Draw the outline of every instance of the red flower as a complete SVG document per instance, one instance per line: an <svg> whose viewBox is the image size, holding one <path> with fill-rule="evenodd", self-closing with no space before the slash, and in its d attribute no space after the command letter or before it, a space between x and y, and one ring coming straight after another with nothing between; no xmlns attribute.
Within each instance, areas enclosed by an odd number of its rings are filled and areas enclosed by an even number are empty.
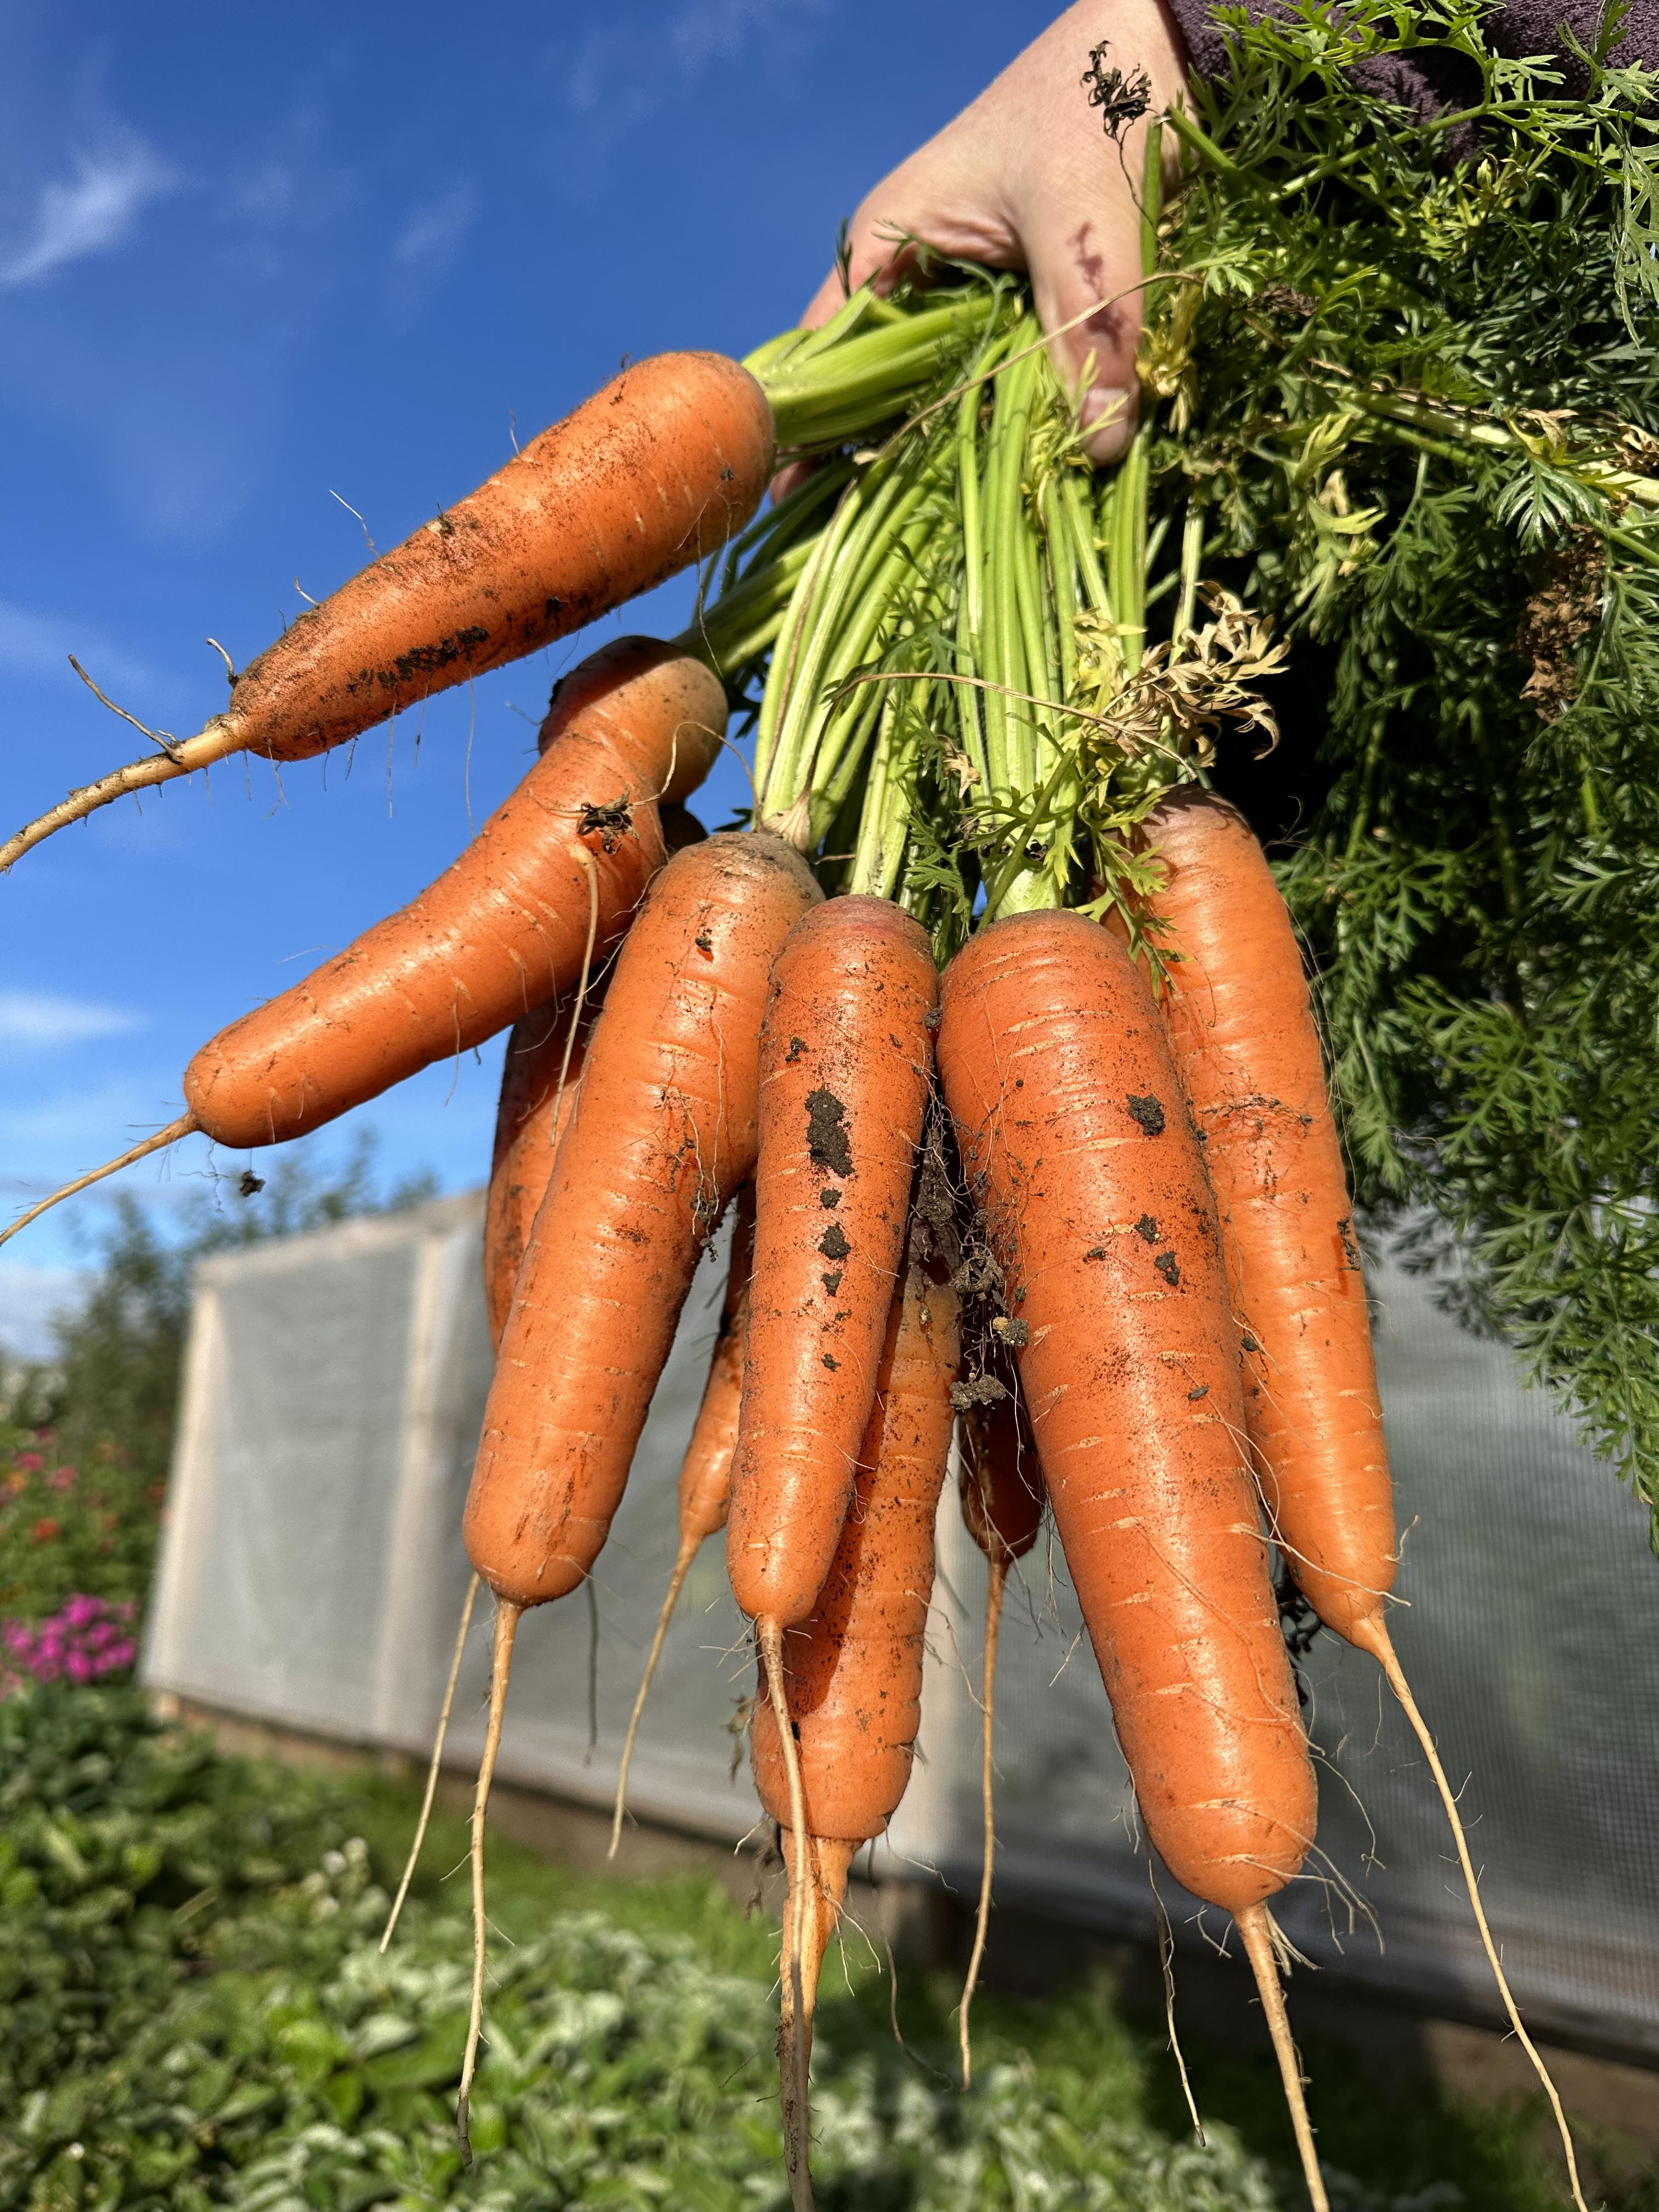
<svg viewBox="0 0 1659 2212"><path fill-rule="evenodd" d="M32 1540L37 1544L44 1544L56 1540L61 1533L59 1522L54 1517L44 1516L33 1522L30 1532Z"/></svg>
<svg viewBox="0 0 1659 2212"><path fill-rule="evenodd" d="M27 1473L38 1472L45 1464L44 1458L40 1453L24 1452L15 1455L15 1464L18 1468Z"/></svg>

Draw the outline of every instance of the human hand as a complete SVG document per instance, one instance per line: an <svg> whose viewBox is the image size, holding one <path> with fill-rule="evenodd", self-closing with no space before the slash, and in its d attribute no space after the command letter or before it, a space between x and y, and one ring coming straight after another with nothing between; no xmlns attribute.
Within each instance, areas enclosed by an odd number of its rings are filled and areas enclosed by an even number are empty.
<svg viewBox="0 0 1659 2212"><path fill-rule="evenodd" d="M861 203L850 225L848 281L854 289L873 276L886 289L915 258L901 238L918 239L945 255L1028 273L1056 372L1066 391L1077 391L1089 455L1098 463L1121 457L1133 431L1138 398L1134 364L1141 324L1141 270L1139 195L1146 124L1135 123L1114 143L1080 82L1092 49L1109 39L1109 62L1125 75L1146 71L1152 113L1166 106L1186 81L1185 47L1162 0L1077 0L959 116L888 175ZM839 270L825 279L802 319L807 328L823 324L844 301L843 281Z"/></svg>

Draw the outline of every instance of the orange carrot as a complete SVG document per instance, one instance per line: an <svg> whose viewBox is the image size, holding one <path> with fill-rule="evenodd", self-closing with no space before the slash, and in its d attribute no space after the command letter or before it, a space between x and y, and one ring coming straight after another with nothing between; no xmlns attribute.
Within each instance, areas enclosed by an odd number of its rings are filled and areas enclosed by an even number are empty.
<svg viewBox="0 0 1659 2212"><path fill-rule="evenodd" d="M196 1054L184 1077L189 1110L166 1130L27 1212L0 1236L13 1234L52 1203L163 1144L197 1129L234 1150L279 1142L311 1131L434 1061L466 1050L570 986L620 938L664 853L653 799L676 763L688 769L708 757L725 724L725 693L703 664L671 647L637 638L607 646L562 687L549 715L555 732L545 752L453 866L406 908L380 922L301 983L230 1025Z"/></svg>
<svg viewBox="0 0 1659 2212"><path fill-rule="evenodd" d="M1023 1405L1013 1391L975 1405L964 1413L961 1422L959 1492L963 1522L988 1563L981 1699L983 1858L975 1936L959 2008L959 2035L963 2088L971 2087L970 2009L988 1938L994 1855L994 1686L1000 1624L1009 1569L1031 1549L1040 1530L1046 1502L1035 1443Z"/></svg>
<svg viewBox="0 0 1659 2212"><path fill-rule="evenodd" d="M0 848L1 871L57 829L128 793L173 779L242 750L283 763L325 751L429 696L569 634L716 549L750 517L765 489L775 451L770 410L758 385L739 364L712 353L664 354L633 366L561 422L538 436L491 478L297 619L273 645L233 678L229 705L198 733L76 790Z"/></svg>
<svg viewBox="0 0 1659 2212"><path fill-rule="evenodd" d="M490 1773L516 1625L524 1608L564 1595L588 1576L607 1534L700 1251L736 1187L753 1171L757 1139L758 1041L768 973L791 927L820 895L803 860L775 836L723 835L685 848L660 873L621 951L588 1050L579 1103L556 1155L553 1176L536 1218L502 1339L464 1522L471 1563L499 1599L491 1724L474 1806L475 1961L473 2008L459 2110L463 2139L483 2000L482 1844Z"/></svg>
<svg viewBox="0 0 1659 2212"><path fill-rule="evenodd" d="M780 839L725 833L678 854L655 882L623 948L588 1048L580 1098L531 1237L503 1341L467 1508L465 1532L475 1565L498 1596L529 1606L562 1595L582 1582L605 1539L699 1253L735 1188L755 1167L758 1040L768 969L792 927L819 896L805 864Z"/></svg>
<svg viewBox="0 0 1659 2212"><path fill-rule="evenodd" d="M492 1345L499 1346L532 1224L551 1176L554 1158L576 1103L590 1024L586 1019L570 1034L574 1010L553 1000L518 1021L509 1033L503 1066L485 1217L483 1256L487 1316Z"/></svg>
<svg viewBox="0 0 1659 2212"><path fill-rule="evenodd" d="M911 1182L930 1080L938 977L926 933L897 907L878 897L847 896L829 902L798 924L775 966L761 1041L762 1086L755 1267L746 1371L727 1532L728 1569L737 1603L756 1621L785 1626L811 1613L845 1521L857 1452L874 1397L878 1360L901 1256Z"/></svg>
<svg viewBox="0 0 1659 2212"><path fill-rule="evenodd" d="M731 1467L736 1446L747 1338L755 1218L754 1184L745 1182L736 1199L725 1298L702 1401L679 1474L678 1495L678 1547L624 1741L618 1771L609 1857L616 1856L625 1810L628 1775L640 1723L678 1595L702 1542L725 1527L729 1508Z"/></svg>
<svg viewBox="0 0 1659 2212"><path fill-rule="evenodd" d="M1326 2207L1277 1974L1267 1899L1295 1875L1314 1837L1315 1782L1273 1596L1254 1484L1243 1455L1242 1388L1215 1210L1151 993L1122 946L1082 915L1035 912L994 923L970 940L944 979L939 1065L973 1191L979 1199L1023 1341L1016 1354L1054 1517L1149 1836L1176 1876L1200 1898L1232 1913L1245 1946L1273 2037L1310 2195Z"/></svg>
<svg viewBox="0 0 1659 2212"><path fill-rule="evenodd" d="M1176 1066L1205 1144L1205 1160L1218 1206L1232 1301L1243 1330L1246 1421L1265 1505L1291 1574L1323 1624L1381 1662L1425 1754L1449 1820L1483 1942L1510 2020L1547 2092L1565 2150L1575 2203L1583 2204L1570 2131L1550 2075L1522 2025L1486 1922L1453 1790L1397 1659L1385 1613L1397 1566L1395 1511L1359 1250L1316 1023L1294 927L1261 848L1241 815L1214 794L1191 789L1170 797L1147 818L1144 836L1164 866L1150 920L1170 959L1162 1009Z"/></svg>
<svg viewBox="0 0 1659 2212"><path fill-rule="evenodd" d="M755 1778L763 1807L785 1832L790 1881L779 2052L787 2168L793 2205L811 2206L807 2077L819 1961L841 1912L850 1863L860 1845L883 1834L908 1784L919 1724L926 1626L934 1577L936 1510L950 1455L959 1349L957 1300L946 1264L921 1261L915 1235L902 1288L890 1304L872 1409L859 1451L852 1498L833 1558L811 1617L783 1636L781 1666L763 1665L751 1740Z"/></svg>

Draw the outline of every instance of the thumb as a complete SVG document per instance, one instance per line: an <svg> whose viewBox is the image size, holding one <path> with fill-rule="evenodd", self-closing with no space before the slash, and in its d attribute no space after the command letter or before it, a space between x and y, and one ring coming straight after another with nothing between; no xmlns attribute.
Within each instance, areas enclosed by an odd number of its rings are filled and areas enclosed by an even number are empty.
<svg viewBox="0 0 1659 2212"><path fill-rule="evenodd" d="M1050 340L1049 351L1057 377L1074 402L1089 457L1097 464L1120 459L1134 433L1139 396L1135 363L1142 323L1140 216L1124 175L1104 175L1091 163L1092 174L1050 176L1038 205L1026 211L1021 233L1038 318Z"/></svg>

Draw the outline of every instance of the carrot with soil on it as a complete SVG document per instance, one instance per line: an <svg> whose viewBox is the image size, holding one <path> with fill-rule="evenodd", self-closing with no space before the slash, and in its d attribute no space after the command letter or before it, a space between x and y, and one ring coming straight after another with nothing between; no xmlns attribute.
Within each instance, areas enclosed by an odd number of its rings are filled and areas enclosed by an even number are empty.
<svg viewBox="0 0 1659 2212"><path fill-rule="evenodd" d="M696 1424L680 1470L678 1492L678 1547L626 1734L619 1765L608 1858L616 1857L625 1812L628 1778L639 1727L675 1607L693 1562L704 1540L725 1528L729 1508L731 1467L736 1446L745 1353L753 1249L755 1207L753 1182L744 1182L735 1200L726 1286L708 1375Z"/></svg>
<svg viewBox="0 0 1659 2212"><path fill-rule="evenodd" d="M757 382L740 364L714 353L665 354L637 363L516 454L493 477L295 620L276 642L232 678L230 702L201 732L79 788L0 847L0 872L53 831L126 793L156 786L241 751L283 763L317 756L434 694L563 637L716 550L748 520L766 489L775 451L770 408Z"/></svg>
<svg viewBox="0 0 1659 2212"><path fill-rule="evenodd" d="M679 852L657 878L621 951L587 1050L580 1096L533 1224L502 1337L465 1511L464 1534L472 1564L498 1598L498 1634L509 1646L520 1612L576 1589L592 1571L610 1527L697 1261L732 1194L756 1166L759 1032L770 967L793 925L822 896L803 860L783 842L763 834L716 836ZM484 1929L481 1906L475 1923L475 1972L462 2096L470 2095L482 2014ZM492 1676L491 1743L497 1741L508 1668L504 1656ZM485 1773L474 1834L475 1897L481 1897Z"/></svg>
<svg viewBox="0 0 1659 2212"><path fill-rule="evenodd" d="M764 1808L783 1832L789 1882L782 1950L779 2063L788 2178L795 2212L811 2207L808 2072L819 1963L841 1914L850 1865L859 1848L883 1834L908 1784L919 1727L927 1623L934 1576L937 1507L947 1469L954 1419L951 1391L959 1369L958 1306L948 1253L932 1249L926 1219L913 1223L902 1284L890 1303L872 1407L858 1455L853 1495L830 1565L811 1616L782 1636L780 1665L763 1661L750 1742L756 1783Z"/></svg>
<svg viewBox="0 0 1659 2212"><path fill-rule="evenodd" d="M755 1258L746 1368L727 1530L727 1562L734 1598L750 1620L781 1630L811 1613L844 1522L858 1451L874 1395L878 1360L901 1261L912 1182L931 1079L939 978L927 934L915 921L884 898L837 897L803 918L781 953L772 977L760 1042L761 1079Z"/></svg>
<svg viewBox="0 0 1659 2212"><path fill-rule="evenodd" d="M967 1170L1003 1275L1006 1311L1024 1325L1016 1359L1057 1529L1108 1693L1147 1834L1178 1881L1237 1923L1267 2017L1310 2195L1319 2212L1328 2209L1278 1978L1268 1899L1295 1877L1313 1840L1317 1802L1314 1775L1273 1598L1254 1482L1244 1456L1243 1389L1215 1208L1151 992L1127 953L1108 933L1079 915L1036 911L993 923L972 939L946 971L941 996L939 1071Z"/></svg>
<svg viewBox="0 0 1659 2212"><path fill-rule="evenodd" d="M736 1601L754 1623L757 1651L775 1698L785 1700L783 1632L811 1613L840 1540L876 1389L880 1353L899 1274L916 1159L930 1089L939 979L927 935L915 921L884 898L861 895L836 898L803 918L780 953L771 977L761 1037L756 1239L746 1358L727 1525L727 1568ZM808 1837L798 1790L790 1817L796 1866L808 1865ZM805 1906L793 1912L787 1979L799 1980Z"/></svg>
<svg viewBox="0 0 1659 2212"><path fill-rule="evenodd" d="M591 1026L599 1010L599 999L590 990L580 1018L574 1006L553 1000L516 1022L507 1037L499 1099L484 1225L483 1266L487 1316L492 1346L499 1346L532 1225L551 1176L556 1150L575 1108Z"/></svg>
<svg viewBox="0 0 1659 2212"><path fill-rule="evenodd" d="M32 1207L0 1233L1 1243L63 1198L192 1131L236 1151L283 1141L313 1130L436 1061L461 1054L568 988L620 939L665 854L654 801L659 790L704 773L724 733L726 701L720 684L697 658L654 641L635 637L608 644L560 684L549 711L552 735L542 757L453 866L407 907L378 923L305 980L229 1025L195 1055L184 1076L188 1110L165 1130Z"/></svg>
<svg viewBox="0 0 1659 2212"><path fill-rule="evenodd" d="M1146 819L1141 836L1163 864L1163 882L1151 901L1146 926L1167 959L1161 1012L1216 1194L1232 1302L1243 1334L1246 1423L1269 1523L1293 1578L1323 1625L1379 1661L1423 1750L1449 1823L1483 1945L1510 2021L1544 2087L1565 2149L1575 2205L1584 2210L1571 2135L1554 2084L1520 2016L1488 1924L1454 1792L1395 1653L1385 1613L1399 1562L1394 1505L1360 1252L1313 1006L1293 924L1260 844L1239 812L1213 793L1188 789L1165 799Z"/></svg>
<svg viewBox="0 0 1659 2212"><path fill-rule="evenodd" d="M986 1947L992 1895L994 1850L994 1687L1000 1625L1009 1570L1036 1544L1046 1504L1036 1445L1023 1405L1015 1392L1005 1387L1002 1396L969 1405L961 1419L959 1493L963 1523L988 1564L981 1697L983 1861L973 1945L959 2008L959 2039L963 2089L971 2087L970 2008Z"/></svg>

